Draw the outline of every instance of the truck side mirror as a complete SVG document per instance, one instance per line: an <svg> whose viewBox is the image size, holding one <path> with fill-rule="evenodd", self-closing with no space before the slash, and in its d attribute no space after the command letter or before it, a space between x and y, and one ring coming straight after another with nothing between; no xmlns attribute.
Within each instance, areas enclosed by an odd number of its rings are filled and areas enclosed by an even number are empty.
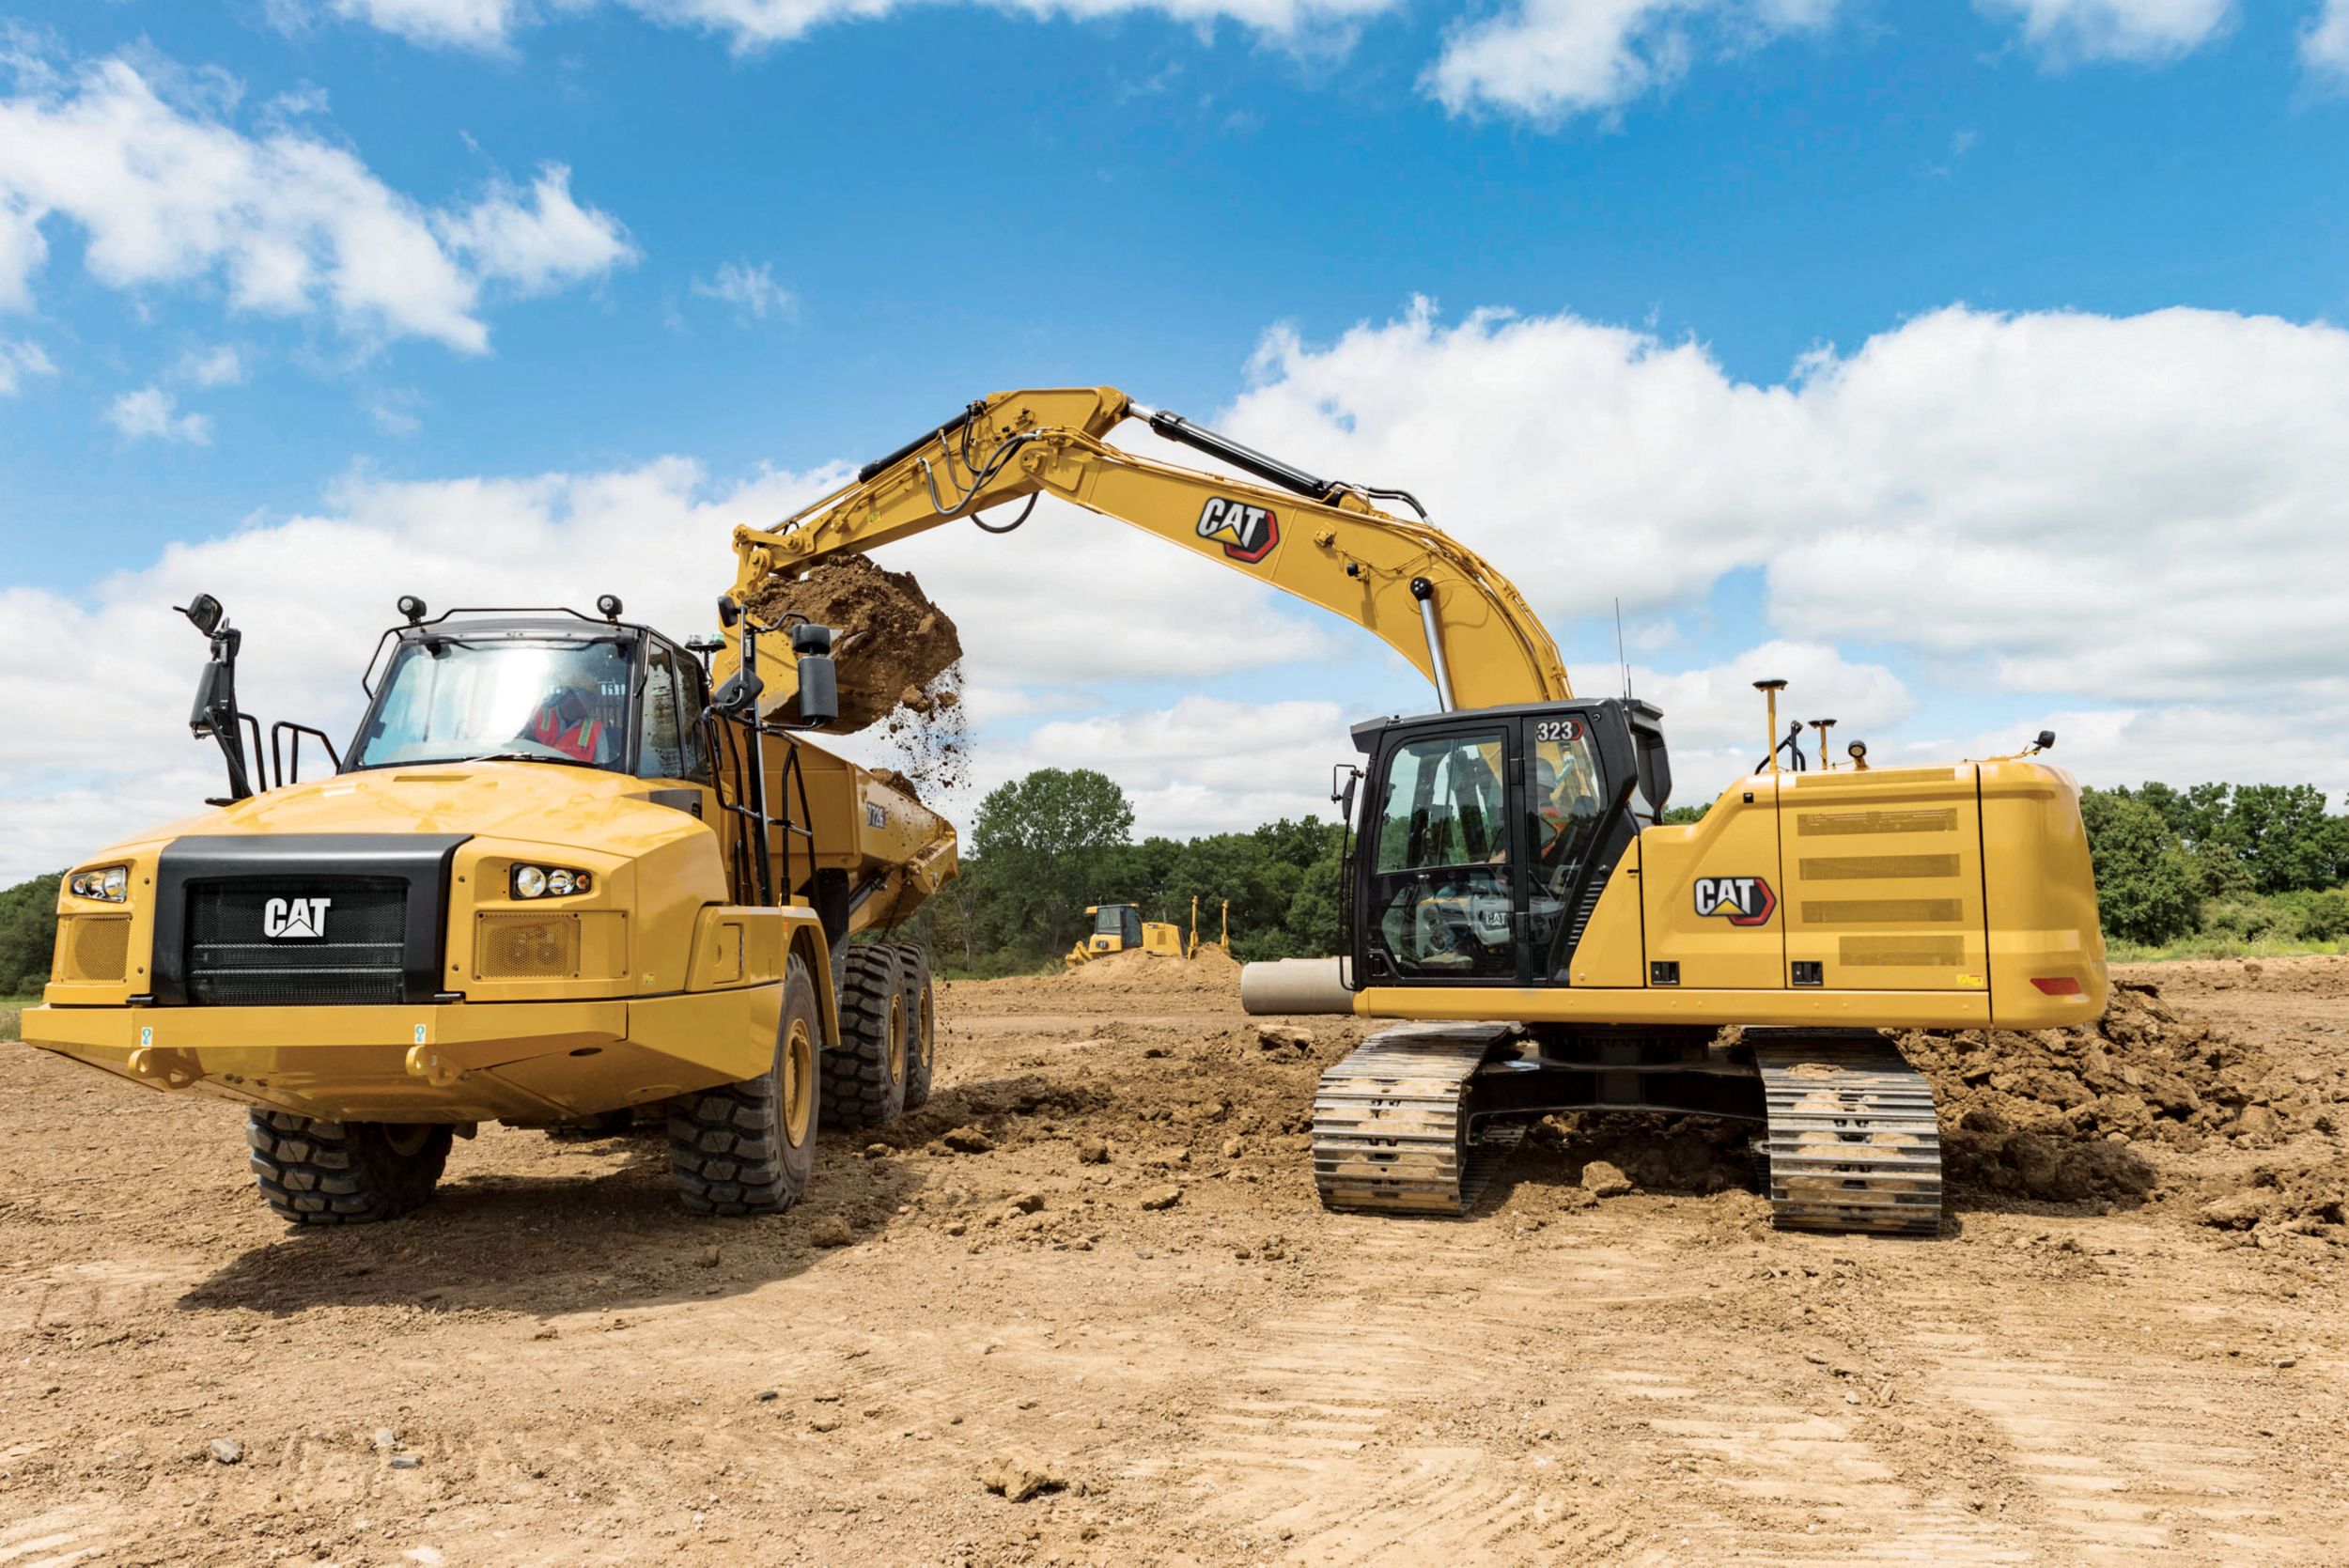
<svg viewBox="0 0 2349 1568"><path fill-rule="evenodd" d="M798 725L817 729L840 717L836 664L832 653L832 629L812 623L802 623L792 627L792 645L798 657Z"/></svg>
<svg viewBox="0 0 2349 1568"><path fill-rule="evenodd" d="M711 706L721 714L733 718L755 720L757 699L763 692L764 683L754 668L740 668L721 686L711 699Z"/></svg>
<svg viewBox="0 0 2349 1568"><path fill-rule="evenodd" d="M228 667L216 660L207 663L201 670L190 718L190 727L193 737L199 739L210 737L221 730L226 698L233 701L232 690L227 688Z"/></svg>
<svg viewBox="0 0 2349 1568"><path fill-rule="evenodd" d="M208 594L198 594L185 607L177 607L206 637L213 636L223 618L223 608L215 598Z"/></svg>

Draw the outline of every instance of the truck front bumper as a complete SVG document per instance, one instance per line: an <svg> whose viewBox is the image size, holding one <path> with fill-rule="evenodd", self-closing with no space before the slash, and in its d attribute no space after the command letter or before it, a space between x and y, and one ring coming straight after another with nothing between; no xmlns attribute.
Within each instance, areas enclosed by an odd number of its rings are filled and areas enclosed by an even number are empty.
<svg viewBox="0 0 2349 1568"><path fill-rule="evenodd" d="M754 1077L771 1063L782 987L765 984L720 991L627 1000L430 1005L273 1007L34 1007L21 1016L24 1042L127 1079L162 1089L189 1089L253 1105L333 1120L456 1123L500 1119L529 1124L572 1120Z"/></svg>

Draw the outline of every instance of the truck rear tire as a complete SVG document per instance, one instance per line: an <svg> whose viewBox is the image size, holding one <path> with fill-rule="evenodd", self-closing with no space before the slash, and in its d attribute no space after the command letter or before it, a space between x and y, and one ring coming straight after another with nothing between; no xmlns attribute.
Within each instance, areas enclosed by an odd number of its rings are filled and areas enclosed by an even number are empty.
<svg viewBox="0 0 2349 1568"><path fill-rule="evenodd" d="M936 1029L933 985L924 950L915 944L899 944L901 973L905 995L906 1025L908 1032L908 1063L904 1106L908 1111L920 1109L930 1098L935 1066Z"/></svg>
<svg viewBox="0 0 2349 1568"><path fill-rule="evenodd" d="M298 1225L378 1223L408 1214L428 1202L443 1172L454 1128L443 1125L334 1122L256 1109L248 1113L248 1164L270 1208Z"/></svg>
<svg viewBox="0 0 2349 1568"><path fill-rule="evenodd" d="M773 1059L765 1074L682 1097L673 1104L669 1123L672 1174L683 1206L694 1213L729 1217L783 1212L804 1194L812 1170L820 1094L821 1022L813 981L803 961L794 955L788 965Z"/></svg>
<svg viewBox="0 0 2349 1568"><path fill-rule="evenodd" d="M837 999L841 1035L838 1047L823 1055L826 1125L848 1127L877 1126L896 1119L906 1108L909 1059L906 999L898 950L893 946L868 943L848 947Z"/></svg>

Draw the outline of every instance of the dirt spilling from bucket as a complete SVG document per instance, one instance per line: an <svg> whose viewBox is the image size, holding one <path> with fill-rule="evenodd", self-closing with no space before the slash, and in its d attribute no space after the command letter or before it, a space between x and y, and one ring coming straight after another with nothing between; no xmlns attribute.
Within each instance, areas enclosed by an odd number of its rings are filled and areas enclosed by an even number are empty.
<svg viewBox="0 0 2349 1568"><path fill-rule="evenodd" d="M834 629L840 716L826 731L844 735L880 725L899 784L909 794L934 796L961 788L969 779L970 725L963 702L960 640L954 621L926 596L913 573L888 571L864 555L845 555L824 561L796 579L775 574L749 597L749 607L765 621L794 613Z"/></svg>

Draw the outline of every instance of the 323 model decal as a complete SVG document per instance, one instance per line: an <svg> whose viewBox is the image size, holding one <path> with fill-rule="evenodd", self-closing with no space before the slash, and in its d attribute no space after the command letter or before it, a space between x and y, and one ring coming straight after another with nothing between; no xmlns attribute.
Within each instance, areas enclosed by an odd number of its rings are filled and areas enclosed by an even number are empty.
<svg viewBox="0 0 2349 1568"><path fill-rule="evenodd" d="M1766 925L1776 908L1776 897L1766 879L1758 877L1697 877L1694 882L1694 908L1700 916L1724 916L1732 925L1747 927Z"/></svg>

